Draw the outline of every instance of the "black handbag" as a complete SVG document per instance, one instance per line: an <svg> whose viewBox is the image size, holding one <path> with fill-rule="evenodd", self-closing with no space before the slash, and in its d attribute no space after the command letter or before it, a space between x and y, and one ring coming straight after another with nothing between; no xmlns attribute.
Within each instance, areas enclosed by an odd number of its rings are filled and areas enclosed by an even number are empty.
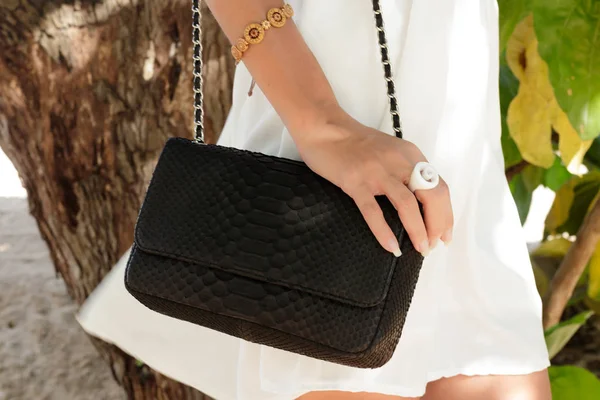
<svg viewBox="0 0 600 400"><path fill-rule="evenodd" d="M193 0L194 75L196 140L173 138L168 140L157 164L136 224L135 238L125 275L126 289L144 305L157 312L253 342L348 366L374 368L384 365L392 356L400 337L423 260L411 243L391 202L384 196L376 196L386 219L399 241L403 255L398 259L379 245L353 200L335 185L313 172L303 162L203 142L200 22L198 0ZM372 1L396 137L402 137L379 0Z"/></svg>

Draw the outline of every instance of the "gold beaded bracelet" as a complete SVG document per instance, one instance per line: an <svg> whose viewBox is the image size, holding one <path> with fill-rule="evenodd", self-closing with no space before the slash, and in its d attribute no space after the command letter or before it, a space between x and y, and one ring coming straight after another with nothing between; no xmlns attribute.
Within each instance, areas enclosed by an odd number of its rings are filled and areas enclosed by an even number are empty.
<svg viewBox="0 0 600 400"><path fill-rule="evenodd" d="M285 24L287 19L292 17L294 13L292 6L286 3L282 8L273 8L268 11L266 19L258 23L250 23L245 28L243 37L238 39L235 44L231 46L231 53L235 60L236 65L240 62L243 56L244 52L248 50L250 44L259 44L264 39L265 31L269 30L272 26L278 28L282 28Z"/></svg>

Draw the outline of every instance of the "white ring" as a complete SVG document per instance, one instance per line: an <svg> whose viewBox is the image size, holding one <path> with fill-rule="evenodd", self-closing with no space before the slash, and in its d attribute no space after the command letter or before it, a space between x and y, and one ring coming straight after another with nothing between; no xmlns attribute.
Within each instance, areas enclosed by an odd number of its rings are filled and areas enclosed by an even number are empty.
<svg viewBox="0 0 600 400"><path fill-rule="evenodd" d="M409 182L408 187L411 192L418 190L429 190L435 188L439 183L439 176L438 174L432 165L426 162L418 162L415 166L412 172Z"/></svg>

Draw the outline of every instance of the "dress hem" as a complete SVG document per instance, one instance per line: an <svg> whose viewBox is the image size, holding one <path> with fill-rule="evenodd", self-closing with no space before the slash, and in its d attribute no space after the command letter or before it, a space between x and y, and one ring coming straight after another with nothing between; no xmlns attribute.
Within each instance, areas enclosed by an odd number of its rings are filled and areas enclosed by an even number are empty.
<svg viewBox="0 0 600 400"><path fill-rule="evenodd" d="M356 386L356 383L340 381L335 383L312 384L298 392L293 394L278 392L263 386L265 390L275 395L288 396L295 396L291 398L293 399L315 391L340 391L357 393L363 392L403 397L421 397L425 394L425 390L417 390L397 385L384 385L380 384L372 385L364 385ZM427 384L443 378L450 378L460 375L471 376L487 376L491 375L506 376L526 375L544 370L550 366L549 360L538 364L532 364L528 367L504 368L495 369L493 368L484 369L468 368L459 368L452 370L447 370L428 374Z"/></svg>
<svg viewBox="0 0 600 400"><path fill-rule="evenodd" d="M304 385L293 393L278 391L268 383L261 384L261 389L271 395L292 400L311 392L320 391L364 392L403 397L420 397L424 395L426 389L420 390L397 385L369 384L358 385L354 382L341 380L336 382L322 383L315 383ZM444 378L454 377L459 375L474 376L499 375L524 375L544 370L550 365L549 360L525 366L496 368L492 366L485 368L459 368L433 372L428 374L426 384ZM123 351L133 357L139 359L158 372L170 378L192 387L218 400L236 400L222 393L220 389L204 387L186 382L182 382L152 363L148 363L128 350L120 347L109 339L109 335L105 335L90 327L86 327L78 312L75 317L80 326L89 334L118 347Z"/></svg>

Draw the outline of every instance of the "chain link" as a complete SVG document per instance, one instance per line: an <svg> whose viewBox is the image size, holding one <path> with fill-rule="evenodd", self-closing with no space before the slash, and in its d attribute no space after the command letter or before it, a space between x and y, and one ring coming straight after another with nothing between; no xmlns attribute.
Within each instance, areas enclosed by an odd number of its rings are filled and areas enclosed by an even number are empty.
<svg viewBox="0 0 600 400"><path fill-rule="evenodd" d="M202 92L203 86L202 68L203 64L202 55L201 28L201 15L199 5L199 0L192 0L192 24L193 30L192 34L193 52L193 81L194 103L194 110L195 140L200 143L204 143L204 121L203 100L203 96Z"/></svg>
<svg viewBox="0 0 600 400"><path fill-rule="evenodd" d="M372 0L375 19L381 55L381 60L384 70L384 76L386 81L388 92L388 96L390 107L390 113L392 117L393 127L395 134L398 138L402 138L403 136L400 119L398 111L398 102L396 96L395 86L391 72L392 70L391 64L389 60L389 49L388 49L384 23L380 7L379 0Z"/></svg>
<svg viewBox="0 0 600 400"><path fill-rule="evenodd" d="M203 99L202 88L203 88L202 65L201 20L201 15L199 5L199 0L192 0L192 6L193 30L192 34L193 50L193 78L194 108L195 140L200 143L204 143L204 122ZM381 54L381 60L384 70L384 75L387 86L390 109L395 134L398 138L402 138L402 133L401 124L398 111L398 102L396 96L395 87L391 71L392 71L391 65L389 59L389 53L383 20L380 7L379 0L372 0L377 32Z"/></svg>

